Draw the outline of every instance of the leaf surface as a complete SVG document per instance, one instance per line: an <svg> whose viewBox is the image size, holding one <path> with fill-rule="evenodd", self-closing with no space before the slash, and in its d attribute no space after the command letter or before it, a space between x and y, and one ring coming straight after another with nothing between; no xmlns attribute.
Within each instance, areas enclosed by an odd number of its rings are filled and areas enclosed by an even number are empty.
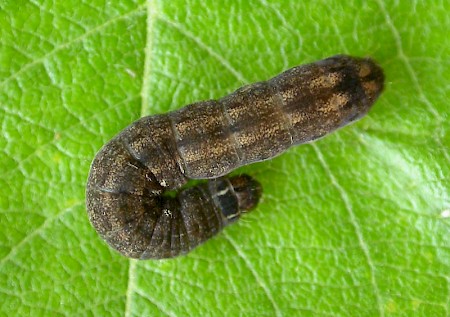
<svg viewBox="0 0 450 317"><path fill-rule="evenodd" d="M85 2L69 1L3 1L0 5L0 146L2 153L0 163L0 315L65 316L83 315L106 316L449 316L450 312L450 212L449 177L450 169L448 107L450 95L450 72L449 3L420 1L346 1L242 1L214 2L188 1L124 1L109 3L97 0ZM385 69L387 80L386 91L366 118L313 144L297 147L274 159L239 169L262 181L265 196L257 209L187 256L172 260L139 262L122 257L105 244L90 225L84 205L85 185L90 163L99 148L124 127L141 116L166 112L196 101L223 96L245 84L265 80L290 67L342 53L374 57Z"/></svg>

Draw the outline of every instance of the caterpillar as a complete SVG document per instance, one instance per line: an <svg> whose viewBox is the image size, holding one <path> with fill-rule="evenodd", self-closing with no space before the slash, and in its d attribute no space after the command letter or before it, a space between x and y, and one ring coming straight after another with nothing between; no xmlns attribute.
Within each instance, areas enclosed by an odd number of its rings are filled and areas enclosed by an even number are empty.
<svg viewBox="0 0 450 317"><path fill-rule="evenodd" d="M383 90L384 76L382 69L372 59L338 55L317 62L292 68L271 79L245 86L220 99L196 102L178 110L163 114L144 117L132 123L106 144L97 154L92 163L86 190L86 202L89 219L101 237L111 246L127 257L142 259L163 259L185 254L220 232L225 226L238 220L242 214L251 210L258 204L262 191L260 183L248 175L226 176L240 166L272 158L293 146L313 141L365 116ZM192 187L185 186L190 179L203 179L207 181Z"/></svg>

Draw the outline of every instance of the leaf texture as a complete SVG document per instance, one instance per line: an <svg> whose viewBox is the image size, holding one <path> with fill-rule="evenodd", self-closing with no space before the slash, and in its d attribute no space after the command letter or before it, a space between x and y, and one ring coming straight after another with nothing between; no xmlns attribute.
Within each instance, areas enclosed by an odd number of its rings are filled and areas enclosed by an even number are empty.
<svg viewBox="0 0 450 317"><path fill-rule="evenodd" d="M450 312L450 207L449 180L450 168L448 106L450 95L450 40L448 36L450 4L446 1L354 1L244 1L210 2L192 1L122 1L115 3L98 1L3 1L0 5L0 152L0 316L283 316L448 316ZM124 127L141 116L166 112L199 100L221 97L248 83L265 80L290 67L341 53L374 57L385 69L387 81L386 91L365 119L317 142L292 149L278 158L238 169L256 177L264 186L263 200L257 209L191 254L174 260L139 262L123 258L101 241L87 219L84 201L85 186L91 160L102 145Z"/></svg>

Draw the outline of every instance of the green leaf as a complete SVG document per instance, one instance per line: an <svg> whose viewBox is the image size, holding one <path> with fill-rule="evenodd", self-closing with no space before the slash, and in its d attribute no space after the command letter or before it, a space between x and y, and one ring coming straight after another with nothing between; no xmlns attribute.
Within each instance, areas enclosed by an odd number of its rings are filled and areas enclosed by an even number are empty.
<svg viewBox="0 0 450 317"><path fill-rule="evenodd" d="M448 101L450 97L449 1L324 1L150 1L7 1L0 2L0 147L2 151L0 163L0 315L10 316L348 316L450 316L450 170ZM245 84L267 79L290 67L340 53L374 57L385 69L387 80L386 90L369 115L361 121L315 143L294 148L272 160L239 169L257 177L264 186L264 199L256 210L189 255L172 260L140 262L126 259L109 248L90 225L84 205L85 184L91 160L101 145L138 117L169 111L198 100L220 97Z"/></svg>

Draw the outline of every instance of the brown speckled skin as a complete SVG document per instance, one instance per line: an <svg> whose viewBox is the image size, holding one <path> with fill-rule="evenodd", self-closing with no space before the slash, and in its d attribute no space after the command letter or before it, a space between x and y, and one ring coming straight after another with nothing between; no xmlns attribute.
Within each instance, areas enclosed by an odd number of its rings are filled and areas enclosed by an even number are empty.
<svg viewBox="0 0 450 317"><path fill-rule="evenodd" d="M187 253L219 232L223 227L239 218L242 213L255 207L261 194L261 188L258 182L246 175L229 178L223 176L240 166L274 157L292 146L315 140L364 116L371 107L383 89L384 77L382 69L371 60L340 55L311 64L295 67L267 81L246 86L221 99L198 102L167 114L144 117L131 124L102 148L93 161L87 185L87 208L90 220L97 231L110 245L126 256L141 259L155 259L168 258ZM179 190L189 179L210 179L205 183L186 189ZM167 190L178 190L177 195L167 195Z"/></svg>

